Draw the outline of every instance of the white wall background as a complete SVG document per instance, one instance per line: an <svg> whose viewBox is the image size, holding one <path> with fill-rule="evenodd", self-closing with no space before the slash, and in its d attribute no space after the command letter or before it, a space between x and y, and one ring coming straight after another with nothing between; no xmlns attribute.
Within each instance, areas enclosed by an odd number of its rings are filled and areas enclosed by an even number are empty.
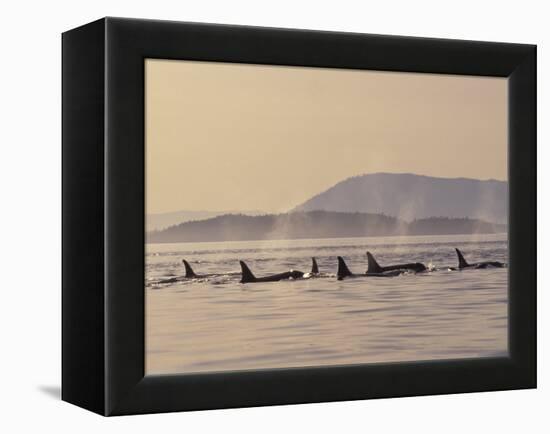
<svg viewBox="0 0 550 434"><path fill-rule="evenodd" d="M550 233L544 223L548 221L549 203L544 196L550 185L550 174L544 170L548 163L549 82L550 70L546 47L550 45L547 8L543 1L400 1L256 1L234 0L229 1L101 0L84 1L8 1L1 3L0 115L0 229L1 233L0 314L0 432L23 432L32 429L61 432L166 432L171 431L202 432L380 432L458 433L473 432L547 432L550 425L548 413L550 392L548 331L550 322L550 305L546 290L550 281L543 265L549 260ZM61 32L106 15L177 20L419 36L530 43L539 45L539 222L539 390L321 404L142 416L105 419L60 401L58 397L60 381L60 282L61 94Z"/></svg>

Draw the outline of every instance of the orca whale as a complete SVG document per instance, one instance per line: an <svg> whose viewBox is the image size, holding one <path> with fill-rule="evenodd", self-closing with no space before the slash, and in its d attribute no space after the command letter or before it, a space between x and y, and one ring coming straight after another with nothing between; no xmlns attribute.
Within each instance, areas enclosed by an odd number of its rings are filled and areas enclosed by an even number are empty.
<svg viewBox="0 0 550 434"><path fill-rule="evenodd" d="M201 275L196 274L189 263L183 258L182 263L184 264L185 272L185 276L173 277L159 280L153 283L156 284L162 284L175 283L180 281L183 279L194 279L205 278L213 276L216 276L216 274L199 274Z"/></svg>
<svg viewBox="0 0 550 434"><path fill-rule="evenodd" d="M401 274L401 270L388 270L388 272L377 272L379 273L371 272L363 274L355 274L351 272L344 260L340 255L336 258L338 259L337 280L342 280L346 278L365 277L371 276L372 277L392 277Z"/></svg>
<svg viewBox="0 0 550 434"><path fill-rule="evenodd" d="M198 278L204 278L208 277L215 276L215 274L196 274L188 262L184 259L182 261L184 265L185 269L185 275L184 277L189 279Z"/></svg>
<svg viewBox="0 0 550 434"><path fill-rule="evenodd" d="M310 273L306 273L298 270L290 270L290 271L277 274L260 277L256 277L252 272L244 261L239 261L241 266L242 273L242 277L240 283L268 282L273 282L290 279L297 279L304 278L308 274L311 276L319 274L318 266L316 261L314 257L312 259L312 268Z"/></svg>
<svg viewBox="0 0 550 434"><path fill-rule="evenodd" d="M313 275L317 275L319 274L319 270L315 257L312 257L312 265L311 274Z"/></svg>
<svg viewBox="0 0 550 434"><path fill-rule="evenodd" d="M400 270L410 270L415 272L419 272L426 271L427 268L424 264L416 262L417 263L410 263L400 264L385 266L380 266L377 262L374 257L371 253L367 251L366 253L368 261L367 275L372 274L378 274L389 271Z"/></svg>
<svg viewBox="0 0 550 434"><path fill-rule="evenodd" d="M491 267L497 268L501 268L506 267L506 264L496 261L487 261L469 264L465 259L461 251L457 248L455 248L457 255L459 264L458 265L458 269L461 270L466 268L483 269Z"/></svg>

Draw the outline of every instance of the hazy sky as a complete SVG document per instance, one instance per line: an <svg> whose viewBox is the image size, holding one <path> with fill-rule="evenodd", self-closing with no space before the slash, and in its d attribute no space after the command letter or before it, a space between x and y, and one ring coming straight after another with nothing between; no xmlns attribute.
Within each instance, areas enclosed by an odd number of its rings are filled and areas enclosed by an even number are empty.
<svg viewBox="0 0 550 434"><path fill-rule="evenodd" d="M350 176L378 172L404 172L435 176L507 180L507 79L496 78L315 68L270 66L186 61L146 60L146 208L148 213L188 210L235 211L241 210L286 211Z"/></svg>

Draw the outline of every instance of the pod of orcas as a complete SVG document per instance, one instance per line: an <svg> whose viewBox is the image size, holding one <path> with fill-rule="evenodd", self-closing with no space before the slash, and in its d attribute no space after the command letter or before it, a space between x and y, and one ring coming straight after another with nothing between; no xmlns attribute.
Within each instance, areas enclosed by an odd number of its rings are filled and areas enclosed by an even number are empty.
<svg viewBox="0 0 550 434"><path fill-rule="evenodd" d="M338 266L336 276L338 280L360 277L392 277L400 274L409 272L416 273L427 271L427 267L423 264L418 262L381 266L370 252L367 251L367 269L365 273L352 273L343 258L338 256ZM319 268L316 260L313 256L311 271L306 273L298 270L291 270L281 273L258 277L253 274L253 273L244 261L240 260L241 272L241 283L270 282L293 279L302 279L320 276ZM468 263L459 249L455 248L458 259L458 266L447 268L450 270L501 268L508 265L497 261L487 261L475 263ZM215 274L196 274L188 262L184 259L182 260L185 270L185 278L193 279L210 277Z"/></svg>

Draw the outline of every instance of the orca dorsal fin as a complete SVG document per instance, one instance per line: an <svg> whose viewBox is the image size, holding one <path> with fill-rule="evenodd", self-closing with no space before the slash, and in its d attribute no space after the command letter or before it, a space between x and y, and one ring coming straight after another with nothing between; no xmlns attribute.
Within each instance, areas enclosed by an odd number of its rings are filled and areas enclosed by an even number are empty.
<svg viewBox="0 0 550 434"><path fill-rule="evenodd" d="M371 253L367 251L366 256L367 254L368 264L367 273L379 273L383 272L383 271L382 267L378 264L374 257Z"/></svg>
<svg viewBox="0 0 550 434"><path fill-rule="evenodd" d="M247 265L244 261L239 261L241 266L242 274L241 283L245 283L252 282L256 280L256 278Z"/></svg>
<svg viewBox="0 0 550 434"><path fill-rule="evenodd" d="M184 265L185 269L185 277L188 278L192 278L197 277L197 276L188 262L184 259L182 261Z"/></svg>
<svg viewBox="0 0 550 434"><path fill-rule="evenodd" d="M319 272L318 265L316 260L315 257L312 257L312 263L311 274L318 274Z"/></svg>
<svg viewBox="0 0 550 434"><path fill-rule="evenodd" d="M352 273L347 266L344 260L341 256L338 256L338 261L337 278L340 279L352 275Z"/></svg>
<svg viewBox="0 0 550 434"><path fill-rule="evenodd" d="M461 252L458 248L455 248L458 258L459 264L459 268L463 268L468 267L469 264L467 262L464 258Z"/></svg>

